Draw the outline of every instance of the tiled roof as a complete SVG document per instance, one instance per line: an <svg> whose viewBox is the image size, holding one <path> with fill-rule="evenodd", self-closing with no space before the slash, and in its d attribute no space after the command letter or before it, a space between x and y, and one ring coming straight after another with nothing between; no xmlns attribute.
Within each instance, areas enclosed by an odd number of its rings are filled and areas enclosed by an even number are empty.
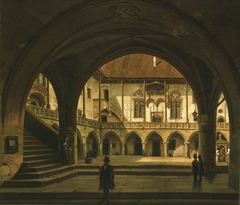
<svg viewBox="0 0 240 205"><path fill-rule="evenodd" d="M144 54L130 54L132 55L127 55L116 59L104 65L100 70L107 78L157 78L155 77L164 78L184 78L181 74L180 72L167 62L161 59L157 58L156 61L158 63L156 67L153 66L153 56L148 55Z"/></svg>

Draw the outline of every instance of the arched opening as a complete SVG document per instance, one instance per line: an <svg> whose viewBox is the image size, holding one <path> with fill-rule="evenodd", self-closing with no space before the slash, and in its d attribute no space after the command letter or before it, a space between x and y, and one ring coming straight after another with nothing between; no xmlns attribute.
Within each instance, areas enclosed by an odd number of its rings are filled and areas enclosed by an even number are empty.
<svg viewBox="0 0 240 205"><path fill-rule="evenodd" d="M103 143L103 155L109 155L110 151L110 140L106 138L104 138Z"/></svg>
<svg viewBox="0 0 240 205"><path fill-rule="evenodd" d="M121 153L121 147L119 135L118 137L117 134L112 132L107 132L109 133L106 133L104 138L103 141L103 146L102 151L103 149L103 155L120 155Z"/></svg>
<svg viewBox="0 0 240 205"><path fill-rule="evenodd" d="M190 154L191 158L194 154L198 154L199 146L199 137L198 133L197 133L193 135L190 141L190 147L189 145L190 150Z"/></svg>
<svg viewBox="0 0 240 205"><path fill-rule="evenodd" d="M156 133L154 133L150 135L147 140L147 152L146 154L150 156L163 156L163 141L161 137Z"/></svg>
<svg viewBox="0 0 240 205"><path fill-rule="evenodd" d="M135 133L131 133L128 137L125 144L125 155L142 155L142 142L140 137Z"/></svg>
<svg viewBox="0 0 240 205"><path fill-rule="evenodd" d="M86 155L90 154L93 158L94 157L98 156L98 145L95 135L92 133L90 133L87 138L86 143L86 153L87 153Z"/></svg>
<svg viewBox="0 0 240 205"><path fill-rule="evenodd" d="M186 156L184 154L185 149L184 142L184 138L178 133L174 133L169 139L169 155L173 157L182 157Z"/></svg>
<svg viewBox="0 0 240 205"><path fill-rule="evenodd" d="M227 46L218 45L216 39L209 39L209 36L215 36L211 31L212 29L203 28L197 21L188 20L185 15L181 15L181 10L179 7L179 13L172 9L171 4L164 7L160 4L152 4L148 2L141 1L141 8L147 7L153 12L152 15L141 16L140 21L127 21L120 24L116 34L115 25L117 20L104 17L108 22L98 16L94 26L94 16L89 13L91 9L86 12L81 12L85 7L78 8L75 12L65 14L64 22L60 19L54 18L55 22L45 23L52 27L47 27L40 37L36 36L35 40L29 49L24 49L26 51L14 69L14 75L9 79L10 84L7 85L8 90L4 93L3 112L3 119L6 120L15 112L16 116L12 123L4 123L4 126L10 124L14 127L16 122L22 118L21 113L22 107L13 104L19 101L19 96L25 96L24 90L28 89L27 83L21 85L18 93L13 95L20 81L26 81L21 78L15 77L19 74L26 74L26 79L39 71L45 69L41 65L49 65L49 62L55 60L52 56L59 58L65 55L70 56L78 52L80 57L78 63L85 69L73 68L67 73L68 69L62 68L70 63L65 61L62 67L45 68L49 74L57 78L59 97L64 89L60 89L66 85L60 83L66 82L71 83L70 87L73 94L75 87L82 87L86 80L100 64L121 55L138 51L153 54L160 57L163 56L175 65L179 65L182 72L186 78L192 79L190 83L194 90L200 90L196 94L198 101L202 104L199 109L202 114L208 113L208 96L211 91L211 79L215 83L219 80L229 102L238 98L238 92L233 75L232 68L235 67L235 63L230 67L227 63L235 57L230 58L219 49ZM178 114L180 110L176 100L172 104L171 111L173 120L181 120ZM70 96L66 96L66 101L62 100L60 108L61 112L66 113L65 105L72 101L74 97ZM231 119L234 125L232 134L237 136L234 128L238 127L237 117L232 114ZM72 20L79 21L79 27L69 29L69 24ZM239 105L234 103L231 107L231 113L238 113ZM87 17L84 15L92 16L91 21L91 29L86 26L88 22L87 18L76 18L79 17ZM68 124L63 121L63 131L69 125L74 127L74 122ZM157 19L161 20L164 12L166 21L157 22ZM58 35L62 34L58 41L56 35L56 28L59 29ZM193 63L195 57L199 63L199 68ZM101 9L108 9L109 5L102 4ZM63 113L62 116L66 121L71 121L71 117L66 118ZM80 19L86 19L86 24L82 25ZM131 36L125 32L127 27L131 32ZM92 28L102 28L93 33ZM83 83L73 84L76 79ZM206 65L211 65L211 67L203 67L202 61ZM21 122L19 122L19 130L23 130L21 126ZM204 76L208 76L206 85ZM70 116L74 116L73 114L75 110L73 109ZM179 20L181 23L181 29L178 24ZM25 59L29 59L28 63L25 63ZM8 126L5 130L12 130ZM170 146L175 147L174 142ZM212 73L216 78L215 82ZM75 75L72 82L73 77L71 73ZM218 76L223 76L220 80ZM204 72L209 70L213 72ZM63 70L66 72L65 76Z"/></svg>

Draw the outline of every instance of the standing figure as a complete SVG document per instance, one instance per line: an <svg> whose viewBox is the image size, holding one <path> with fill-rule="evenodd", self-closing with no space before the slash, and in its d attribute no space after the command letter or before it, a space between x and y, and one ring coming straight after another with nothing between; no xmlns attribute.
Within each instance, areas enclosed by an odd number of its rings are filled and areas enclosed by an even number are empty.
<svg viewBox="0 0 240 205"><path fill-rule="evenodd" d="M229 163L230 163L230 149L228 147L228 150L226 154L226 162Z"/></svg>
<svg viewBox="0 0 240 205"><path fill-rule="evenodd" d="M193 157L194 159L192 162L192 168L191 166L192 170L194 179L194 183L198 182L197 181L198 174L199 164L197 160L197 156L195 153Z"/></svg>
<svg viewBox="0 0 240 205"><path fill-rule="evenodd" d="M220 150L218 148L216 151L216 161L219 162L220 162Z"/></svg>
<svg viewBox="0 0 240 205"><path fill-rule="evenodd" d="M103 161L104 161L104 165L99 169L99 191L103 189L104 198L100 201L102 202L106 201L109 205L110 201L109 202L110 195L109 190L113 190L115 185L114 182L114 171L113 167L109 165L110 159L109 161L109 157L105 157Z"/></svg>
<svg viewBox="0 0 240 205"><path fill-rule="evenodd" d="M69 148L68 143L68 136L66 135L64 135L60 145L60 158L63 165L65 165L69 163L69 158L71 150L71 148Z"/></svg>
<svg viewBox="0 0 240 205"><path fill-rule="evenodd" d="M197 182L201 183L202 181L202 175L204 175L204 171L203 162L201 156L202 155L198 155L199 170L199 181Z"/></svg>

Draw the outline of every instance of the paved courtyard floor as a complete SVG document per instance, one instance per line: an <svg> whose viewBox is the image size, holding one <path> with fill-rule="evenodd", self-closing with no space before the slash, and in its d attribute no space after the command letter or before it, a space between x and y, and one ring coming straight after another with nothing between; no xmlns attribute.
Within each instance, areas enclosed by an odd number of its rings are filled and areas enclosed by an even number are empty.
<svg viewBox="0 0 240 205"><path fill-rule="evenodd" d="M239 198L231 199L231 196L239 196L239 192L228 185L228 174L224 173L214 174L213 173L205 175L201 184L193 184L193 176L178 176L126 175L118 175L116 171L115 180L115 188L111 195L111 204L132 204L158 205L165 204L198 205L202 204L213 205L240 205ZM98 189L98 175L79 175L73 178L43 187L29 188L0 188L0 204L19 204L28 205L33 204L37 205L46 204L56 205L57 204L70 204L68 205L84 204L89 205L98 204L103 194ZM190 170L192 158L177 158L173 157L169 158L157 157L127 156L110 156L111 164L112 166L123 165L139 165L146 166L146 170L148 165L158 165L163 164L167 165L171 164L178 165L188 165ZM17 194L28 195L32 195L28 201L20 198L11 200L1 200L1 193L7 193L15 195ZM94 158L93 162L90 166L101 166L103 163L103 157ZM82 159L80 160L78 165L87 166ZM219 166L225 165L227 164L219 164Z"/></svg>

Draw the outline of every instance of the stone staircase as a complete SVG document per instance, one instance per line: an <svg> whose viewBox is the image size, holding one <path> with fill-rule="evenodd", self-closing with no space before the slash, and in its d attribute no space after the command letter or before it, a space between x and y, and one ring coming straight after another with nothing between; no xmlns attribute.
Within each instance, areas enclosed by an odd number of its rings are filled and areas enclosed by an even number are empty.
<svg viewBox="0 0 240 205"><path fill-rule="evenodd" d="M98 175L99 166L92 164L85 164L71 165L63 166L60 162L58 154L52 149L51 149L39 139L35 136L28 132L24 132L23 149L23 162L19 170L11 180L4 181L2 185L4 187L41 187L62 181L78 175ZM179 176L187 176L192 174L188 166L161 165L146 166L122 165L114 166L116 174L121 175L146 175Z"/></svg>
<svg viewBox="0 0 240 205"><path fill-rule="evenodd" d="M39 187L44 186L67 179L75 176L79 174L74 165L70 165L64 166L60 163L59 155L51 149L35 136L32 136L30 132L25 132L23 142L23 162L18 172L11 180L4 181L3 184L4 187Z"/></svg>

